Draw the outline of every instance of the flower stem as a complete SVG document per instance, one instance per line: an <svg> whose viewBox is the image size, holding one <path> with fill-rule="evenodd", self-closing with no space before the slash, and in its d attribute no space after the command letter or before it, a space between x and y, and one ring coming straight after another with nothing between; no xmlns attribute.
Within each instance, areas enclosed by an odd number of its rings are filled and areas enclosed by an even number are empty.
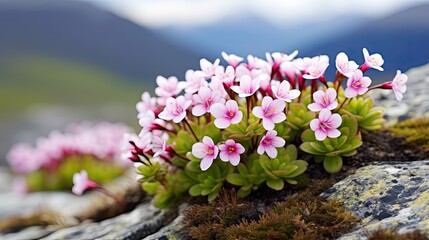
<svg viewBox="0 0 429 240"><path fill-rule="evenodd" d="M338 110L341 109L348 100L351 100L351 98L349 99L350 98L345 98L344 101L343 101L338 109Z"/></svg>
<svg viewBox="0 0 429 240"><path fill-rule="evenodd" d="M186 119L184 119L184 122L188 127L193 135L197 142L199 142L199 140L192 128Z"/></svg>
<svg viewBox="0 0 429 240"><path fill-rule="evenodd" d="M247 117L247 123L249 123L250 111L250 98L248 97L246 97L246 103Z"/></svg>

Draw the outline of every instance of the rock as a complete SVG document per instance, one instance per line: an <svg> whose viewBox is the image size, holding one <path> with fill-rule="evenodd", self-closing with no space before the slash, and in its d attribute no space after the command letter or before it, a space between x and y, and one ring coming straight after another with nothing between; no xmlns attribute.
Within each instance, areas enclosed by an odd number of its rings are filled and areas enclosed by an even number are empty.
<svg viewBox="0 0 429 240"><path fill-rule="evenodd" d="M163 211L154 207L150 201L140 205L135 209L128 213L120 215L116 217L95 223L85 223L72 227L59 230L48 236L42 239L48 240L61 239L95 239L99 238L108 239L141 239L159 230L164 224L169 215L173 214L174 210L167 211Z"/></svg>
<svg viewBox="0 0 429 240"><path fill-rule="evenodd" d="M405 73L408 75L407 90L402 101L397 101L392 91L390 90L376 90L370 93L374 100L374 105L383 107L386 109L385 116L388 125L396 124L396 122L410 118L429 117L429 64L411 69Z"/></svg>
<svg viewBox="0 0 429 240"><path fill-rule="evenodd" d="M20 215L26 215L43 210L48 210L56 212L65 217L71 217L75 216L75 213L90 206L93 202L94 195L92 195L82 198L66 192L38 192L25 195L12 192L7 192L5 193L0 193L0 210L0 220L8 217Z"/></svg>
<svg viewBox="0 0 429 240"><path fill-rule="evenodd" d="M14 233L6 234L1 236L1 240L7 240L26 239L38 239L46 236L52 233L54 231L47 228L36 226L33 227L29 227L21 231Z"/></svg>
<svg viewBox="0 0 429 240"><path fill-rule="evenodd" d="M0 194L5 192L9 192L11 191L11 187L13 182L13 178L11 172L10 174L10 170L4 167L0 167Z"/></svg>
<svg viewBox="0 0 429 240"><path fill-rule="evenodd" d="M179 215L169 224L161 228L160 230L155 233L144 238L144 240L157 240L178 239L184 239L188 236L181 236L180 233L182 229L184 226L183 222L184 218L183 212L187 209L188 205L186 204L182 204L179 208Z"/></svg>
<svg viewBox="0 0 429 240"><path fill-rule="evenodd" d="M388 164L367 166L359 169L354 174L339 182L321 195L332 199L336 199L344 203L344 207L352 212L361 219L361 222L355 231L340 238L341 240L367 239L365 233L381 228L395 228L401 233L418 230L429 233L429 161L417 161L408 163Z"/></svg>

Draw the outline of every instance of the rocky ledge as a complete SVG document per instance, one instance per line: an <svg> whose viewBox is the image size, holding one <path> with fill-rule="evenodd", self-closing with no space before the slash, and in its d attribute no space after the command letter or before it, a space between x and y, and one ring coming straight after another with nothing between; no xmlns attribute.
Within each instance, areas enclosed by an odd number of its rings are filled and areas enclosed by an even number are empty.
<svg viewBox="0 0 429 240"><path fill-rule="evenodd" d="M361 219L361 223L357 227L355 231L340 238L343 240L358 240L367 239L367 233L382 228L393 229L397 229L400 234L416 230L420 230L429 235L429 161L416 161L416 162L392 164L373 165L364 167L357 170L356 173L337 183L331 188L322 194L331 199L336 199L344 203L344 207L352 212Z"/></svg>

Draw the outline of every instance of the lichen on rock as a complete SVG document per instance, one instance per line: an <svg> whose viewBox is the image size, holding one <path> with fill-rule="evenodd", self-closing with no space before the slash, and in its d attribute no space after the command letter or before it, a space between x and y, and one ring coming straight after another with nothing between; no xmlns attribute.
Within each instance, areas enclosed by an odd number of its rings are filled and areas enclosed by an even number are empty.
<svg viewBox="0 0 429 240"><path fill-rule="evenodd" d="M343 202L345 208L351 211L362 220L357 229L353 232L342 237L341 239L366 239L365 232L372 231L381 228L391 229L396 228L400 234L416 230L420 230L424 232L429 232L429 161L417 161L404 164L388 164L367 166L357 170L356 173L339 182L321 195L332 199L336 199Z"/></svg>

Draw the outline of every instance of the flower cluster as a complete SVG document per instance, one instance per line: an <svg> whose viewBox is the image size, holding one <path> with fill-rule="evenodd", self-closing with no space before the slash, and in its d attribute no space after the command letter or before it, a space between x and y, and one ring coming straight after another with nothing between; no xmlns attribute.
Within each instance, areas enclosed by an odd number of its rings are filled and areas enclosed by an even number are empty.
<svg viewBox="0 0 429 240"><path fill-rule="evenodd" d="M325 72L329 65L329 57L324 55L313 57L296 58L298 50L289 55L281 53L267 53L265 59L249 55L246 61L241 57L223 52L222 56L228 65L222 66L217 58L213 63L205 59L200 59L200 70L187 70L184 82L175 77L156 77L157 86L154 97L146 91L137 105L139 123L142 128L141 134L128 136L129 150L124 157L134 162L144 190L155 195L155 205L165 206L174 199L188 193L193 196L202 195L214 199L226 181L240 188L237 195L245 196L264 183L274 189L282 189L285 181L291 184L298 182L294 179L306 170L308 161L297 160L298 156L310 155L316 162L322 162L327 172L336 173L342 168L342 157L352 156L362 143L359 129L374 130L380 128L383 121L381 109L372 107L372 100L365 94L372 89L392 89L397 99L401 101L407 77L399 71L392 81L370 87L372 80L363 74L370 68L382 71L383 59L380 54L371 54L363 48L364 62L360 67L355 61L350 61L345 53L339 53L335 59L336 75L334 81L326 81Z"/></svg>
<svg viewBox="0 0 429 240"><path fill-rule="evenodd" d="M67 132L53 131L46 137L41 137L37 139L34 147L28 144L22 143L17 144L11 148L6 157L11 169L20 176L21 180L16 181L25 184L28 191L47 190L70 189L72 184L71 180L73 173L85 169L92 173L99 172L98 180L103 182L119 175L130 165L129 161L125 161L120 157L123 151L121 144L123 140L123 135L130 130L128 127L122 124L114 124L106 122L102 122L95 125L87 123L78 124L69 126ZM22 188L22 186L16 186Z"/></svg>

